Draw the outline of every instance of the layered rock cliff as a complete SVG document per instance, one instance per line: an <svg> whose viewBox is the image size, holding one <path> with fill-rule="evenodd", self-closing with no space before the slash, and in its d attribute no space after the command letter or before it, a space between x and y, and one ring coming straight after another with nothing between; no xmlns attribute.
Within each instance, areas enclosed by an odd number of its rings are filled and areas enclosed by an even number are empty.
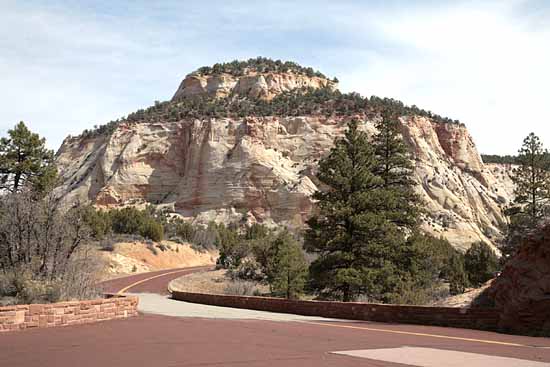
<svg viewBox="0 0 550 367"><path fill-rule="evenodd" d="M316 163L332 146L334 138L343 134L348 116L313 113L297 116L246 116L189 118L185 117L146 119L119 122L110 133L91 134L67 138L56 156L63 182L56 190L65 202L90 202L102 207L151 204L158 205L198 221L251 222L278 223L295 226L302 226L313 209L311 194L319 188L315 177ZM424 199L428 214L422 225L428 232L448 238L455 247L464 249L479 239L492 243L500 234L505 221L502 210L511 197L509 178L497 168L484 165L466 128L460 124L436 121L432 118L413 114L406 114L401 117L403 135L414 160L419 193ZM239 77L231 75L189 75L182 82L170 105L188 97L207 95L216 98L231 96L269 99L280 93L305 86L311 88L334 88L336 84L322 77L291 74L255 73ZM364 128L371 133L374 125L366 115L358 114L365 122Z"/></svg>
<svg viewBox="0 0 550 367"><path fill-rule="evenodd" d="M265 73L252 72L243 76L234 76L228 73L224 73L213 75L202 75L198 73L189 74L181 83L172 100L199 95L205 95L219 97L224 97L232 95L244 96L254 98L271 99L278 94L300 88L325 88L323 87L335 88L337 84L325 78L289 73L277 73L271 72Z"/></svg>

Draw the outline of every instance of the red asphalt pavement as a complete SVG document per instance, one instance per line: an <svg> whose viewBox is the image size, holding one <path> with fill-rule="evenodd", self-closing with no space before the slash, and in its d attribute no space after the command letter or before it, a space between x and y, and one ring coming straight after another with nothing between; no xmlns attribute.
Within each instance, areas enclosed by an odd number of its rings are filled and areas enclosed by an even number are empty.
<svg viewBox="0 0 550 367"><path fill-rule="evenodd" d="M168 295L169 294L167 286L169 282L182 276L196 272L213 269L213 266L200 266L196 267L192 267L176 269L171 269L152 272L144 273L113 279L102 283L102 288L105 293L116 293L128 286L144 280L148 281L136 285L127 290L127 293L154 293L164 295ZM152 278L154 279L147 280L147 279Z"/></svg>
<svg viewBox="0 0 550 367"><path fill-rule="evenodd" d="M364 322L282 322L251 320L230 320L185 318L150 315L142 315L135 318L84 325L44 329L36 329L0 334L0 367L17 366L76 366L80 367L97 366L287 366L406 366L400 364L329 354L334 351L387 348L410 346L443 349L522 359L550 363L550 339L525 337L470 330L409 325L398 325ZM159 277L131 288L128 292L156 291L164 292L169 281L186 273L201 269L186 269L180 273ZM105 284L108 291L116 292L127 286L150 277L174 271L170 270L116 279ZM522 344L518 346L491 344L480 340ZM477 339L481 341L471 341L452 339L446 337ZM441 361L441 367L445 367L445 361Z"/></svg>

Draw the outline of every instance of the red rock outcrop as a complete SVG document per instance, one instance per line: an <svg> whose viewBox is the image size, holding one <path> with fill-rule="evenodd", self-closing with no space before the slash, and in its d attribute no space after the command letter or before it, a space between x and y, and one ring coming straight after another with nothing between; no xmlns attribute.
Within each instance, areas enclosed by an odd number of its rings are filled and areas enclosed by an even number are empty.
<svg viewBox="0 0 550 367"><path fill-rule="evenodd" d="M550 224L544 228L528 237L520 247L518 252L513 258L509 260L501 274L487 291L487 296L494 301L496 307L501 310L499 327L505 330L525 334L543 335L550 336Z"/></svg>
<svg viewBox="0 0 550 367"><path fill-rule="evenodd" d="M487 294L494 302L496 307L501 309L500 322L499 326L503 329L519 333L550 336L550 224L543 229L527 238L520 247L518 252L506 265L500 276L494 281Z"/></svg>

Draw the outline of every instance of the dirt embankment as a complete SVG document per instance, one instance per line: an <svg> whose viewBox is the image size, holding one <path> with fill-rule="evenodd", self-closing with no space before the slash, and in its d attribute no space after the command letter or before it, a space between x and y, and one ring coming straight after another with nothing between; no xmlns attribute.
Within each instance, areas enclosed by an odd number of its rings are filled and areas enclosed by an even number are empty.
<svg viewBox="0 0 550 367"><path fill-rule="evenodd" d="M113 278L121 275L132 274L174 268L188 267L215 264L218 255L217 251L198 252L188 244L180 244L169 241L164 241L160 243L150 244L138 242L126 242L114 244L114 251L101 251L100 255L105 261L107 265L104 276L105 279Z"/></svg>
<svg viewBox="0 0 550 367"><path fill-rule="evenodd" d="M453 296L447 297L438 301L432 303L430 306L447 307L469 307L474 299L475 299L485 290L493 283L493 278L480 287L467 289L465 293Z"/></svg>

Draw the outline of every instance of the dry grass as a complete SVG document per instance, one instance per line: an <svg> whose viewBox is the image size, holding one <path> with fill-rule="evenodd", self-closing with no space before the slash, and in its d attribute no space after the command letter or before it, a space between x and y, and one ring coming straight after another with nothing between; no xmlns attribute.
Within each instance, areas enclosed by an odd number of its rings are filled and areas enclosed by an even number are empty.
<svg viewBox="0 0 550 367"><path fill-rule="evenodd" d="M269 292L268 286L260 284L256 282L249 282L243 287L242 281L233 281L227 274L227 270L223 269L222 270L208 271L190 274L179 278L171 282L170 287L175 290L186 292L220 294L243 294L244 289L249 296L255 293L265 294Z"/></svg>

